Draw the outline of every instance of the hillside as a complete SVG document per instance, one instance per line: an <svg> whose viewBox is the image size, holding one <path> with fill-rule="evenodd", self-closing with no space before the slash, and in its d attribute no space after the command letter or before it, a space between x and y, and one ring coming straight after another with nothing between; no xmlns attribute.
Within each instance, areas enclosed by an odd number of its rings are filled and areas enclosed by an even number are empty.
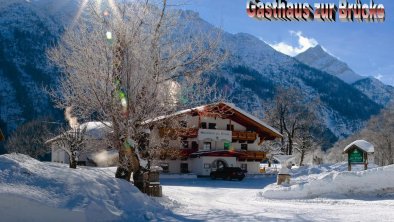
<svg viewBox="0 0 394 222"><path fill-rule="evenodd" d="M377 103L384 106L388 104L394 97L394 87L384 84L380 81L372 77L365 77L361 76L353 71L346 63L340 60L327 52L319 45L317 47L311 48L295 57L296 59L305 64L312 67L326 72L341 79L345 82L350 84L357 89L366 95L372 100Z"/></svg>
<svg viewBox="0 0 394 222"><path fill-rule="evenodd" d="M345 82L351 84L357 81L365 78L355 73L347 64L330 54L326 51L320 45L316 45L318 46L313 47L298 55L295 58L301 62L306 64L314 68L324 71L341 79Z"/></svg>
<svg viewBox="0 0 394 222"><path fill-rule="evenodd" d="M394 87L392 86L383 84L383 83L375 78L371 77L363 79L362 79L352 84L352 86L353 86L362 92L375 102L382 105L387 105L394 101Z"/></svg>

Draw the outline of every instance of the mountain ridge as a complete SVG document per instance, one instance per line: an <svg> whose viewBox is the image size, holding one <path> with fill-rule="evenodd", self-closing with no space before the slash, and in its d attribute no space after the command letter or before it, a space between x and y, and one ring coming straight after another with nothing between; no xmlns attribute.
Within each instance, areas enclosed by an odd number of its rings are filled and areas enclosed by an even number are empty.
<svg viewBox="0 0 394 222"><path fill-rule="evenodd" d="M377 103L384 106L390 102L394 96L394 87L387 85L383 83L377 79L370 77L362 76L356 73L343 61L327 52L321 45L317 45L294 57L301 62L307 65L312 67L326 72L341 79L366 95L372 100Z"/></svg>
<svg viewBox="0 0 394 222"><path fill-rule="evenodd" d="M339 138L345 137L360 129L371 116L377 114L382 107L357 89L334 76L300 62L295 58L280 53L256 37L246 33L231 34L224 32L221 36L221 49L229 52L229 57L219 68L207 74L211 78L217 79L219 88L228 93L229 97L238 106L262 118L265 110L263 102L272 100L278 87L293 87L298 88L311 99L318 99L322 101L320 108L316 111L327 128L327 134L332 144ZM59 39L64 31L64 27L73 20L68 16L77 13L76 1L72 0L68 1L67 13L59 14L45 13L51 5L43 4L29 4L24 1L15 0L0 8L0 24L7 28L0 30L1 49L0 56L0 124L9 133L22 123L39 116L52 116L56 120L63 121L63 116L61 111L54 108L49 98L41 87L56 86L60 74L58 69L50 64L45 53L48 48L53 46ZM194 19L183 26L184 30L176 30L184 34L195 31L216 32L220 30L199 17L198 13L190 11L182 11L180 21L185 23L186 17ZM54 4L54 0L44 0Z"/></svg>

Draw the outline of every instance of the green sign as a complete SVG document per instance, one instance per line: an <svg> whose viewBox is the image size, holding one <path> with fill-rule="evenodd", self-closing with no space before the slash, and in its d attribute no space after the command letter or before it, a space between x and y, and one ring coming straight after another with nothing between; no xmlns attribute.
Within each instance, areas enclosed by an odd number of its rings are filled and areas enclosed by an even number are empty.
<svg viewBox="0 0 394 222"><path fill-rule="evenodd" d="M225 150L229 150L231 145L231 143L229 142L224 142L224 148Z"/></svg>
<svg viewBox="0 0 394 222"><path fill-rule="evenodd" d="M353 151L349 152L348 157L349 164L350 163L364 163L364 156L362 151L358 149L354 149Z"/></svg>

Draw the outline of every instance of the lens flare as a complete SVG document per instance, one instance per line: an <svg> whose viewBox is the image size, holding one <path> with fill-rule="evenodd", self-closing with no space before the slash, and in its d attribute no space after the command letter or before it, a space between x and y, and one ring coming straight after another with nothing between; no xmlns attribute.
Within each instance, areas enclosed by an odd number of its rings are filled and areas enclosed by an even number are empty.
<svg viewBox="0 0 394 222"><path fill-rule="evenodd" d="M83 0L82 3L81 3L79 8L71 24L71 27L75 25L75 24L78 20L82 14L84 10L85 9L88 2L88 0Z"/></svg>
<svg viewBox="0 0 394 222"><path fill-rule="evenodd" d="M112 40L112 32L108 31L106 34L106 38L109 40Z"/></svg>

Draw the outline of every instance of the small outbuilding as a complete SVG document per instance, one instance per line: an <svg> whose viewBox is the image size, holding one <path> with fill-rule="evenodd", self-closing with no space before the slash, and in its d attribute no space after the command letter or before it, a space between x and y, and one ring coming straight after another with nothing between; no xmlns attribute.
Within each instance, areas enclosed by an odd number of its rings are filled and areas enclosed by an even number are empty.
<svg viewBox="0 0 394 222"><path fill-rule="evenodd" d="M343 153L348 155L348 170L351 171L352 164L357 165L355 164L364 165L365 171L368 167L368 164L374 162L374 155L373 157L374 151L374 146L370 143L364 140L357 140L345 147Z"/></svg>

